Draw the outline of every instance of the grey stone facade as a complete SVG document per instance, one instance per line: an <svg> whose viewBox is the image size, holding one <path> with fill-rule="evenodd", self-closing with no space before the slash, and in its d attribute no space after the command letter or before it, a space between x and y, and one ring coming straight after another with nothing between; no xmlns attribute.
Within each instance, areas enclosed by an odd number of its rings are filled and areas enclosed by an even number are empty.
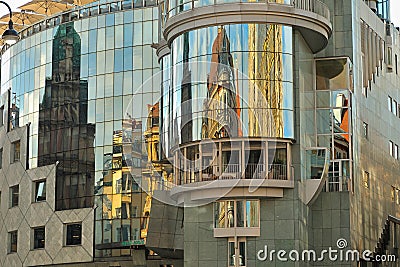
<svg viewBox="0 0 400 267"><path fill-rule="evenodd" d="M2 167L0 171L0 190L1 194L0 217L0 266L9 267L47 265L80 262L90 262L93 258L93 219L94 213L92 208L61 211L55 211L55 179L57 164L31 169L27 169L26 158L28 149L27 138L29 126L16 128L7 133L4 125L0 129L0 142L2 151ZM73 223L82 223L82 244L75 246L66 246L66 225ZM33 229L38 227L45 227L45 249L33 249ZM46 200L38 202L34 201L35 182L46 180ZM12 153L12 143L19 140L21 145L20 159L10 164L10 157ZM19 185L19 193L18 205L10 208L10 187ZM17 251L10 254L10 242L9 233L17 230Z"/></svg>

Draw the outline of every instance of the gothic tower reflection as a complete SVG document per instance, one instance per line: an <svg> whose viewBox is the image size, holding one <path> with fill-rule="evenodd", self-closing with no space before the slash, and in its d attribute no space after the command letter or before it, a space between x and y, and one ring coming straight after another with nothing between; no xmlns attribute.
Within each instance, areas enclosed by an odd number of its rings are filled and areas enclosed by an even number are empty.
<svg viewBox="0 0 400 267"><path fill-rule="evenodd" d="M39 113L39 133L38 166L48 165L58 161L56 184L56 210L90 207L93 207L94 169L94 125L87 122L88 81L80 79L81 55L81 40L72 23L68 23L59 26L53 40L52 67L52 77L46 79L45 91Z"/></svg>

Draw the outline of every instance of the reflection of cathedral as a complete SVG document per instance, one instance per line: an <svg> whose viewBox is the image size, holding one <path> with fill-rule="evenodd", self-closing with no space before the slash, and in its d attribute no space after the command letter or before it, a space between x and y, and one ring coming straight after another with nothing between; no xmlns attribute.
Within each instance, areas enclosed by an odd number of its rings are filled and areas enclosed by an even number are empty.
<svg viewBox="0 0 400 267"><path fill-rule="evenodd" d="M232 56L230 50L230 42L226 32L225 28L222 26L218 28L218 34L213 43L210 72L208 78L207 89L208 87L208 98L204 105L204 110L202 128L202 138L218 138L230 136L237 136L241 135L241 130L239 125L240 113L240 106L239 95L237 91L236 80L234 69Z"/></svg>
<svg viewBox="0 0 400 267"><path fill-rule="evenodd" d="M87 123L87 112L88 82L80 79L81 55L81 40L72 23L68 23L59 26L53 40L52 69L52 77L46 80L45 91L39 114L39 134L38 165L42 166L59 162L56 181L56 210L89 207L93 207L94 163L94 152L93 145L95 126Z"/></svg>
<svg viewBox="0 0 400 267"><path fill-rule="evenodd" d="M280 137L283 137L283 130L284 126L283 117L283 82L283 57L282 59L283 46L282 42L283 36L282 25L269 25L249 25L249 73L247 74L250 80L249 85L249 132L254 135ZM270 109L265 109L266 105ZM259 108L264 107L264 110Z"/></svg>

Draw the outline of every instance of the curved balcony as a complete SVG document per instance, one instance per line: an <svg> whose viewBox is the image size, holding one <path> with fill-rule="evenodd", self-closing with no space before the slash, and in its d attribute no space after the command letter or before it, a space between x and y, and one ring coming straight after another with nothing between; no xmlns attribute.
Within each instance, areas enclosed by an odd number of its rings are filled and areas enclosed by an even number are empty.
<svg viewBox="0 0 400 267"><path fill-rule="evenodd" d="M293 170L291 159L290 141L282 139L252 139L237 138L232 139L205 140L181 146L174 151L174 174L176 186L171 191L171 197L181 203L187 200L188 193L190 201L194 201L225 197L245 196L282 197L284 188L294 188Z"/></svg>
<svg viewBox="0 0 400 267"><path fill-rule="evenodd" d="M332 26L330 20L330 13L329 9L325 4L318 0L265 0L261 1L233 0L184 0L181 2L178 0L169 0L164 3L165 16L164 19L164 38L169 43L175 38L185 32L196 29L211 26L229 24L256 23L280 24L285 25L292 26L300 31L308 44L311 50L315 53L326 47L329 38L332 32Z"/></svg>

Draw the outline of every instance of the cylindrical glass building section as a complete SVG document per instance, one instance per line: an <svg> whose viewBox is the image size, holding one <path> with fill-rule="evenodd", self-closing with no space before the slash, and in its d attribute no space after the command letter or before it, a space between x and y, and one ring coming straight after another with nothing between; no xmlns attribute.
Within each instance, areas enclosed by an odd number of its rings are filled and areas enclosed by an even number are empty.
<svg viewBox="0 0 400 267"><path fill-rule="evenodd" d="M292 28L287 26L266 24L229 24L198 29L182 34L171 42L171 54L162 58L163 77L162 90L162 139L164 151L184 143L211 138L238 137L265 137L294 139L293 65Z"/></svg>

